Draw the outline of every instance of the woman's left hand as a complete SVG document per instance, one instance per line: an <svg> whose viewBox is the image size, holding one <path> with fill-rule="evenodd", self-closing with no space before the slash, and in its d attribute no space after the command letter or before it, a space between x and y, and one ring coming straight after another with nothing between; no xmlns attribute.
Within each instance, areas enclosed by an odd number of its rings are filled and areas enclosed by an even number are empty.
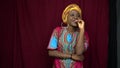
<svg viewBox="0 0 120 68"><path fill-rule="evenodd" d="M78 21L78 25L79 29L84 29L84 26L85 22L83 20L79 19Z"/></svg>
<svg viewBox="0 0 120 68"><path fill-rule="evenodd" d="M84 60L84 56L82 55L79 56L75 54L72 54L72 59L76 61L83 61Z"/></svg>

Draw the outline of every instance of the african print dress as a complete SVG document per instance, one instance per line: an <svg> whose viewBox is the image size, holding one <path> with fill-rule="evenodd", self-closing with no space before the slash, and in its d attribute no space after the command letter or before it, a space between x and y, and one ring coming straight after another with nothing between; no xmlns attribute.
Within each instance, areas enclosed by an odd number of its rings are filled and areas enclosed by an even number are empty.
<svg viewBox="0 0 120 68"><path fill-rule="evenodd" d="M77 31L71 34L67 31L66 27L58 27L55 29L54 30L51 37L48 47L48 49L52 49L53 50L54 49L59 51L63 53L67 53L72 54L75 52L75 48L78 34L80 32L77 32ZM67 59L63 59L55 58L54 63L54 68L83 68L83 62L79 61L75 61L69 58ZM87 49L88 45L88 40L89 42L88 37L89 36L84 36L86 37L85 41L84 45L85 43L84 47L85 45L85 49Z"/></svg>

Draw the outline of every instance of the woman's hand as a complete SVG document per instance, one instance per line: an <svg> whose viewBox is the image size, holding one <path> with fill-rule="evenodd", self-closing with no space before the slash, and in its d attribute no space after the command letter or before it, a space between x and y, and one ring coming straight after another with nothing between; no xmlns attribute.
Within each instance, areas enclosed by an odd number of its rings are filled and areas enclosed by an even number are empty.
<svg viewBox="0 0 120 68"><path fill-rule="evenodd" d="M84 29L84 26L85 22L83 20L79 19L75 21L79 24L78 25L79 29Z"/></svg>
<svg viewBox="0 0 120 68"><path fill-rule="evenodd" d="M72 59L76 61L83 61L84 60L84 56L82 55L79 56L75 54L72 54Z"/></svg>

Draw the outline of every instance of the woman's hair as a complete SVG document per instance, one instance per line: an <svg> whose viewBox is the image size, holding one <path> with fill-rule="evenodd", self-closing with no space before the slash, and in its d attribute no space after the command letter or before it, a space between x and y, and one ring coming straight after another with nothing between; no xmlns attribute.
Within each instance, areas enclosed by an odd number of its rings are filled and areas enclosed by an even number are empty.
<svg viewBox="0 0 120 68"><path fill-rule="evenodd" d="M62 17L63 23L67 24L67 17L69 12L73 10L75 10L79 12L80 14L81 19L82 18L82 14L81 9L77 4L71 4L67 6L64 10L62 14Z"/></svg>

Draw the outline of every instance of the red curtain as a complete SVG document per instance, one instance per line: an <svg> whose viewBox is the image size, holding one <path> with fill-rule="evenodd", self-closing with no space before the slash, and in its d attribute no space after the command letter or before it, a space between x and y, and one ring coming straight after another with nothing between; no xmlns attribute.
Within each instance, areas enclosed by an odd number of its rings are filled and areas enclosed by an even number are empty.
<svg viewBox="0 0 120 68"><path fill-rule="evenodd" d="M108 10L109 10L108 5L108 0L61 0L10 0L4 1L2 0L0 6L1 9L0 14L0 42L1 40L0 47L0 68L52 68L52 58L48 56L47 47L53 29L61 24L62 20L61 19L61 15L63 10L68 4L73 3L77 3L81 7L83 15L83 18L86 24L86 31L88 32L90 40L90 45L86 53L85 54L85 60L84 67L87 68L107 68L108 50L108 13L109 15Z"/></svg>

